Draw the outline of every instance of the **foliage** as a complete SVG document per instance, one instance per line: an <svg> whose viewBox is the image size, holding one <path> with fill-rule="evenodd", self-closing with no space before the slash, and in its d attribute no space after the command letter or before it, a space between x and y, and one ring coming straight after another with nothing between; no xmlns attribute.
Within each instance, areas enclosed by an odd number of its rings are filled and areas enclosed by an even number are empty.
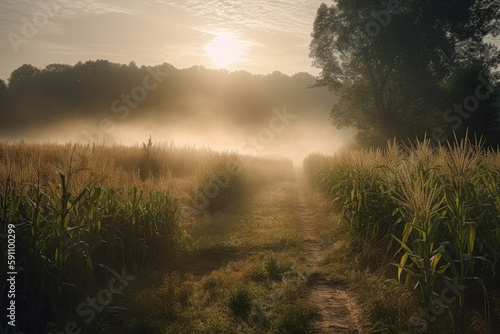
<svg viewBox="0 0 500 334"><path fill-rule="evenodd" d="M499 4L486 1L401 1L341 0L330 6L322 4L318 10L310 47L315 66L322 70L316 86L326 86L338 95L339 101L332 107L331 114L334 124L339 127L352 127L358 130L358 141L363 144L382 147L387 138L397 137L403 140L417 136L422 137L436 127L446 127L445 131L451 130L448 124L443 125L443 112L475 93L479 84L498 81L498 73L494 72L500 61L499 50L484 37L499 36L500 30L496 22L500 16ZM484 101L469 119L459 120L467 124L461 128L455 126L454 130L460 130L459 136L464 137L467 126L477 133L488 135L492 145L498 143L498 132L493 121L498 118L498 110L489 106L495 97L491 96L488 101Z"/></svg>
<svg viewBox="0 0 500 334"><path fill-rule="evenodd" d="M229 73L225 70L213 70L198 66L185 69L178 69L167 63L156 66L144 66L138 67L134 64L125 65L104 60L91 61L81 62L74 65L54 64L41 68L26 64L13 71L6 85L0 80L0 109L2 113L1 129L17 138L22 130L28 130L42 122L46 126L56 125L65 120L88 120L92 122L92 126L99 127L104 115L114 123L121 123L133 116L135 121L149 121L153 118L157 123L172 124L186 119L190 125L195 117L204 118L208 111L214 111L212 116L220 116L223 121L258 130L274 116L271 112L274 108L288 105L312 118L319 120L324 118L324 109L328 107L333 99L326 89L311 90L306 88L314 84L314 76L304 72L290 76L277 72L267 75L255 75L242 71ZM146 99L135 99L131 93L136 88L145 86L145 81L148 87Z"/></svg>
<svg viewBox="0 0 500 334"><path fill-rule="evenodd" d="M17 315L23 331L27 333L62 329L68 321L80 320L83 332L104 333L140 332L209 333L234 333L237 326L251 327L249 318L260 314L253 303L263 300L274 307L282 301L269 294L269 285L274 284L274 293L284 296L282 302L295 301L304 287L296 281L279 282L285 273L294 270L289 262L278 260L264 263L264 256L255 265L243 262L243 267L233 272L231 263L202 282L188 275L165 274L164 268L172 268L178 258L191 258L195 249L193 239L206 239L217 242L217 238L226 238L240 247L255 242L255 248L284 248L283 240L293 240L285 245L296 244L297 226L288 221L289 209L294 207L292 192L279 188L285 196L273 196L258 199L252 206L260 210L267 206L271 215L281 213L285 218L270 221L264 226L250 216L236 223L229 213L226 222L220 217L226 213L217 213L217 219L207 214L189 217L198 224L184 224L183 213L192 206L193 194L218 180L223 184L208 211L223 207L247 192L249 182L254 183L253 190L272 180L278 184L293 180L294 172L290 161L257 159L191 146L177 147L170 144L154 144L151 138L146 143L130 147L105 145L0 143L0 232L3 236L10 222L16 226L17 280L17 298L22 301L17 309ZM89 300L108 284L114 270L120 272L123 268L138 278L108 306L87 326L75 310L80 303ZM273 280L260 280L265 287L254 288L250 281L256 274L248 274L245 285L252 291L250 313L238 320L229 308L229 295L225 293L235 287L241 272L255 268L267 268ZM165 281L157 288L136 290L143 282L142 274L154 269ZM234 294L234 310L245 311L248 296L242 291ZM6 300L6 257L2 257L1 290L2 300ZM213 249L205 248L198 254L194 255L207 266L205 254L214 254ZM248 170L256 171L253 179L247 179ZM1 252L6 251L7 243L1 242ZM207 218L214 220L209 224L202 224ZM222 282L220 275L231 282ZM265 322L264 327L269 329L271 325Z"/></svg>
<svg viewBox="0 0 500 334"><path fill-rule="evenodd" d="M223 154L218 154L204 166L200 170L197 175L198 185L196 194L194 197L195 202L206 210L211 211L219 210L227 205L231 201L237 198L242 192L245 186L246 170L238 154L228 153Z"/></svg>
<svg viewBox="0 0 500 334"><path fill-rule="evenodd" d="M238 284L229 292L228 305L229 309L231 310L236 317L243 316L248 314L253 304L252 299L252 293L249 286L242 284Z"/></svg>
<svg viewBox="0 0 500 334"><path fill-rule="evenodd" d="M484 294L486 312L485 317L489 317L488 302L490 297L486 291L499 289L494 278L499 269L500 241L498 225L500 198L496 189L500 173L500 152L491 150L484 151L480 142L473 144L465 138L446 147L433 148L428 140L405 147L390 142L385 150L377 149L340 153L333 157L329 157L316 154L308 156L304 161L304 170L310 181L342 207L344 221L350 226L352 237L371 244L391 236L398 247L391 247L392 254L400 259L394 264L397 268L397 278L391 282L414 284L420 295L422 309L432 316L443 313L436 310L443 308L456 332L467 332L467 312L473 306L467 300L479 292ZM446 281L458 290L458 302L454 305L442 303L439 287Z"/></svg>
<svg viewBox="0 0 500 334"><path fill-rule="evenodd" d="M292 270L293 263L290 262L286 263L280 263L276 257L271 256L267 260L265 264L265 269L266 275L269 279L278 281L283 279L283 275L288 272Z"/></svg>
<svg viewBox="0 0 500 334"><path fill-rule="evenodd" d="M307 326L307 322L310 317L315 313L313 307L306 307L302 305L286 304L279 307L276 313L276 319L273 325L273 333L299 334L303 334L308 333Z"/></svg>
<svg viewBox="0 0 500 334"><path fill-rule="evenodd" d="M191 165L198 164L216 154L207 150L198 150L192 147L179 148L152 144L151 138L143 147L108 147L100 145L12 144L0 143L0 218L1 234L6 235L8 224L14 224L16 233L17 297L23 301L17 310L22 328L25 332L40 332L48 321L64 319L86 296L90 296L107 284L113 270L120 272L123 268L132 273L161 259L168 261L175 246L185 239L181 224L181 210L179 200L172 192L171 174L194 174L195 170ZM6 301L6 257L2 257L0 296ZM1 252L6 252L7 243L1 242Z"/></svg>

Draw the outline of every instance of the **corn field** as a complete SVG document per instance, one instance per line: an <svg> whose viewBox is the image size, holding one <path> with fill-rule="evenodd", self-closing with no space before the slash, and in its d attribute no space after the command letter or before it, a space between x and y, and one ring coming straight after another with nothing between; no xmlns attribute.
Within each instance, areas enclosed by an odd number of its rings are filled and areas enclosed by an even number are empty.
<svg viewBox="0 0 500 334"><path fill-rule="evenodd" d="M421 303L422 315L430 324L437 318L445 322L453 333L465 333L470 331L472 309L479 309L484 322L491 325L500 318L498 303L493 296L498 296L499 282L497 278L500 268L500 152L483 149L482 143L463 140L447 147L433 148L428 140L413 145L403 146L390 141L386 148L338 153L335 157L312 153L303 161L304 172L312 184L323 192L341 208L342 219L348 227L354 244L385 244L393 257L392 264L396 269L390 281L396 284L406 284L417 290ZM445 303L441 294L443 283L453 286L458 292L457 300L452 303Z"/></svg>
<svg viewBox="0 0 500 334"><path fill-rule="evenodd" d="M220 196L213 198L211 210L222 208L243 185L244 168L238 156L228 153L218 153L192 147L177 148L171 145L153 145L151 140L140 147L108 147L96 145L14 144L0 143L0 222L2 238L7 235L8 226L15 226L16 238L17 295L21 305L18 309L25 332L41 332L47 322L62 319L75 310L75 306L104 284L111 270L135 272L147 264L168 260L173 250L183 240L185 233L182 226L181 202L188 192L205 183L224 166L230 164L233 168L226 184L222 187ZM1 256L1 293L4 297L7 275L7 257ZM1 253L6 254L7 242L1 241Z"/></svg>

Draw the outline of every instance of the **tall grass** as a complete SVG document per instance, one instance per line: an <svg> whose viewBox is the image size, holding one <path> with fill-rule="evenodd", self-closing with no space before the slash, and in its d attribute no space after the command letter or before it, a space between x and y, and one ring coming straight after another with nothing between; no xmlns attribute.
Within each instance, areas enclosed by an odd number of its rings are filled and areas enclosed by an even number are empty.
<svg viewBox="0 0 500 334"><path fill-rule="evenodd" d="M242 194L245 187L247 173L240 156L234 153L217 153L205 164L201 166L197 173L197 187L195 197L195 201L199 202L196 208L202 208L211 211L220 210L237 197Z"/></svg>
<svg viewBox="0 0 500 334"><path fill-rule="evenodd" d="M457 332L464 333L469 330L468 316L478 293L483 295L483 317L487 323L490 315L488 291L500 289L494 278L500 268L500 240L499 236L500 204L499 178L500 174L500 151L484 150L481 142L473 143L465 139L445 147L433 148L428 140L404 147L391 141L385 150L371 150L343 152L331 157L315 154L308 156L304 161L304 170L311 183L324 192L335 202L341 205L344 221L349 225L353 239L362 244L376 244L383 240L397 260L394 264L397 268L397 276L392 282L411 284L418 290L422 307L432 319L440 313ZM439 289L445 280L457 287L459 294L457 303L448 306L442 302ZM395 241L391 246L390 238Z"/></svg>
<svg viewBox="0 0 500 334"><path fill-rule="evenodd" d="M173 248L183 237L178 187L173 187L180 182L176 176L194 176L201 165L214 166L232 161L236 167L231 175L231 180L220 196L220 202L226 202L238 192L244 169L237 156L217 153L204 149L153 144L151 139L146 143L132 147L70 144L61 145L51 144L0 143L0 233L6 236L8 224L15 224L16 238L18 299L24 301L17 311L24 332L41 332L46 322L64 317L66 312L74 310L76 305L105 284L111 269L126 268L133 273L146 264L167 259ZM4 255L0 261L0 295L5 298L7 264ZM2 241L0 245L2 253L6 252L7 243Z"/></svg>
<svg viewBox="0 0 500 334"><path fill-rule="evenodd" d="M0 239L6 234L8 223L16 226L17 280L17 298L23 301L18 308L19 330L28 333L42 332L47 322L64 323L65 318L74 314L76 306L105 286L113 269L136 273L146 265L150 267L167 262L174 251L188 251L189 247L183 248L189 240L183 227L186 208L209 212L222 209L250 189L268 182L291 181L294 176L292 162L243 157L231 152L217 152L192 146L177 147L172 144L154 144L151 138L144 144L132 146L107 146L103 145L0 143ZM6 301L6 257L0 257L0 290L2 302ZM205 206L194 205L195 200L206 200ZM0 250L6 252L7 243L2 240ZM197 217L189 216L191 221L197 222ZM164 304L173 303L167 299Z"/></svg>

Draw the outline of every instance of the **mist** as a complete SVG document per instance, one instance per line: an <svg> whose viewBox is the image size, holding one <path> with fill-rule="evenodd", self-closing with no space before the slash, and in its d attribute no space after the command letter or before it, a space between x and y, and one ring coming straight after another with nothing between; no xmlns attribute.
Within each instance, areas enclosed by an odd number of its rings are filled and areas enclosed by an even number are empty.
<svg viewBox="0 0 500 334"><path fill-rule="evenodd" d="M207 147L220 151L235 151L244 155L273 158L284 158L292 160L295 165L300 165L303 158L311 152L319 152L327 154L333 154L338 150L352 144L352 132L348 130L336 130L325 116L324 122L312 121L303 116L297 116L292 109L287 109L288 114L296 116L279 131L273 131L268 124L277 116L269 109L269 123L262 123L260 127L256 124L246 126L241 124L235 124L224 119L215 114L206 114L200 117L174 121L167 119L159 119L118 121L110 125L104 133L96 121L91 119L71 119L5 136L4 139L10 142L14 142L22 140L29 143L42 142L51 142L64 143L69 142L85 144L102 143L109 145L139 145L145 142L151 137L154 143L172 143L178 146L191 145L199 147Z"/></svg>
<svg viewBox="0 0 500 334"><path fill-rule="evenodd" d="M180 146L191 145L219 150L235 151L244 155L291 159L295 165L300 165L303 158L311 152L330 154L353 143L352 131L348 129L335 129L329 118L329 111L336 98L325 88L311 88L315 78L304 72L290 77L278 72L265 76L241 72L233 73L197 67L180 71L165 63L160 69L122 65L101 61L72 66L52 64L41 70L27 65L13 72L9 84L7 98L2 99L4 121L0 126L0 137L6 141L47 142L103 143L107 145L139 145L151 139L156 143L173 143ZM152 90L143 87L153 87L153 74L168 70L163 76ZM116 72L103 79L102 72L103 66ZM95 67L100 70L89 75ZM47 89L47 79L52 84ZM105 78L107 85L101 83ZM124 73L129 78L123 79ZM19 81L20 71L23 75Z"/></svg>

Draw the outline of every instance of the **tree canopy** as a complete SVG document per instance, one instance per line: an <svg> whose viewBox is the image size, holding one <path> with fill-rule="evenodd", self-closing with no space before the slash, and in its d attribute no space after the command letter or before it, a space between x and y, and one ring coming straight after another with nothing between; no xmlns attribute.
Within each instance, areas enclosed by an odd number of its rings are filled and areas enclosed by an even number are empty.
<svg viewBox="0 0 500 334"><path fill-rule="evenodd" d="M500 34L500 2L475 0L411 1L400 2L396 0L338 0L331 7L323 3L318 10L310 46L311 54L316 67L323 69L315 85L327 87L337 94L338 101L331 110L331 118L337 127L353 127L358 129L358 141L363 144L383 145L388 138L396 137L403 139L434 135L436 141L443 141L452 130L463 136L469 127L474 132L487 135L491 145L498 142L498 107L492 104L496 97L492 92L499 76L495 70L500 62L500 53L497 47L487 41ZM479 94L484 99L472 107L476 100L467 100L469 96L475 96L479 85L483 86ZM458 121L450 122L449 118L461 116L459 127ZM473 109L473 115L469 115L460 108ZM469 104L458 108L455 104ZM449 108L454 114L447 114Z"/></svg>
<svg viewBox="0 0 500 334"><path fill-rule="evenodd" d="M270 112L275 108L287 107L305 117L316 119L323 119L324 113L335 100L326 89L320 90L306 89L315 83L315 78L309 73L298 73L292 76L277 72L267 75L254 75L244 71L230 72L223 70L212 70L199 66L183 69L178 69L167 63L157 66L137 66L134 61L128 65L113 63L106 60L78 62L75 66L63 64L51 64L42 69L26 64L13 71L7 85L0 80L0 130L13 132L46 126L56 122L72 119L82 119L97 120L101 117L118 117L122 120L129 115L135 120L156 119L178 121L209 114L219 116L233 124L261 126L262 122L268 121Z"/></svg>

